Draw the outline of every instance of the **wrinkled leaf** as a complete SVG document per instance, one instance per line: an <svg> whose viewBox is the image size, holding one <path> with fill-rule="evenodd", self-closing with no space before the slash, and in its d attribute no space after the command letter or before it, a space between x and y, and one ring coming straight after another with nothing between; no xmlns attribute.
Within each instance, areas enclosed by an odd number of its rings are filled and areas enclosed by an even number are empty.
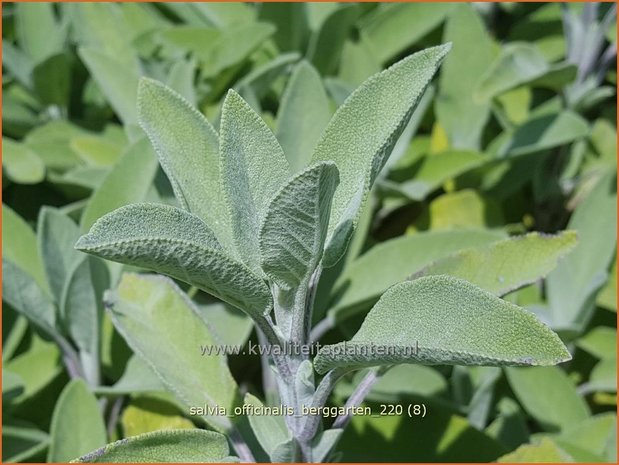
<svg viewBox="0 0 619 465"><path fill-rule="evenodd" d="M345 250L358 218L360 209L373 183L388 157L395 143L411 117L412 113L440 63L450 49L450 44L427 49L407 57L386 70L370 78L349 97L332 118L313 153L312 161L332 160L338 165L341 181L333 201L333 209L329 229L330 237L325 257L325 267L332 266L340 259Z"/></svg>
<svg viewBox="0 0 619 465"><path fill-rule="evenodd" d="M152 432L117 441L81 457L75 461L81 463L179 463L205 463L230 462L228 444L225 436L214 431L197 430L176 430Z"/></svg>
<svg viewBox="0 0 619 465"><path fill-rule="evenodd" d="M309 278L321 259L329 221L331 202L339 180L337 168L333 163L323 162L305 170L288 182L274 197L270 203L260 232L261 265L266 274L282 288L293 289L304 283L308 283Z"/></svg>
<svg viewBox="0 0 619 465"><path fill-rule="evenodd" d="M275 137L263 121L235 91L229 91L223 104L220 135L221 179L231 217L231 229L234 235L234 241L238 254L250 267L257 269L259 262L259 231L261 219L265 213L272 195L282 187L289 177L288 163L280 146Z"/></svg>
<svg viewBox="0 0 619 465"><path fill-rule="evenodd" d="M415 274L413 278L424 276L447 274L466 280L498 296L504 295L544 277L557 266L558 260L573 249L577 242L577 234L571 230L554 236L531 233L523 236L512 238L483 247L463 250L434 262Z"/></svg>
<svg viewBox="0 0 619 465"><path fill-rule="evenodd" d="M140 81L138 111L140 124L148 135L158 155L160 162L172 185L175 195L182 206L204 220L216 234L221 243L226 244L228 240L227 212L221 192L219 169L219 143L217 134L207 120L182 97L156 81L145 79Z"/></svg>
<svg viewBox="0 0 619 465"><path fill-rule="evenodd" d="M494 366L511 365L550 365L569 360L571 356L557 335L528 312L489 293L465 281L447 276L433 276L395 285L387 291L369 313L360 329L350 341L321 348L314 362L317 371L321 374L334 367L360 367L404 363L478 365ZM384 350L375 350L376 346Z"/></svg>
<svg viewBox="0 0 619 465"><path fill-rule="evenodd" d="M207 225L196 216L177 208L158 204L136 204L121 208L99 219L88 234L82 236L76 246L80 250L108 259L153 270L190 283L247 312L255 318L259 318L271 309L271 298L268 287L262 280L246 267L225 254Z"/></svg>

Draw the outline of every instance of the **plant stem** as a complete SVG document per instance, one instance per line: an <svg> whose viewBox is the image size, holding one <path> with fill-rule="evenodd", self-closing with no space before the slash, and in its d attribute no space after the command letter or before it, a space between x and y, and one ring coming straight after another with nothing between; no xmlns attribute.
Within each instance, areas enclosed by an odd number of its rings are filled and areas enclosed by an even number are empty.
<svg viewBox="0 0 619 465"><path fill-rule="evenodd" d="M263 386L265 397L267 403L276 404L279 402L278 397L279 397L276 383L269 359L268 355L265 351L261 351L260 355L262 370ZM267 339L263 332L260 328L256 328L259 345L266 347L268 343Z"/></svg>
<svg viewBox="0 0 619 465"><path fill-rule="evenodd" d="M249 447L237 429L233 426L228 432L228 436L236 452L241 460L246 463L255 463L255 459Z"/></svg>
<svg viewBox="0 0 619 465"><path fill-rule="evenodd" d="M369 393L382 374L378 369L370 370L357 386L345 404L345 408L352 407L358 407ZM340 428L344 429L348 424L352 417L350 414L344 414L337 417L333 424L332 428Z"/></svg>
<svg viewBox="0 0 619 465"><path fill-rule="evenodd" d="M327 373L320 382L312 399L311 407L323 407L338 380L345 374L352 370L349 368L336 368ZM318 429L321 418L319 415L310 415L307 418L298 438L300 441L308 443L313 439Z"/></svg>
<svg viewBox="0 0 619 465"><path fill-rule="evenodd" d="M64 338L60 336L52 334L52 337L60 348L63 355L63 362L71 379L82 378L86 379L78 356L76 352Z"/></svg>
<svg viewBox="0 0 619 465"><path fill-rule="evenodd" d="M107 432L109 437L112 437L115 428L119 418L124 398L124 396L120 396L114 400L110 408L107 424Z"/></svg>
<svg viewBox="0 0 619 465"><path fill-rule="evenodd" d="M309 337L310 343L314 343L321 339L327 332L334 328L335 324L335 320L331 315L327 315L327 316L316 324L311 331Z"/></svg>
<svg viewBox="0 0 619 465"><path fill-rule="evenodd" d="M322 266L318 265L314 271L310 279L307 292L305 298L305 304L303 324L303 336L302 343L306 344L311 341L311 334L314 304L322 270Z"/></svg>

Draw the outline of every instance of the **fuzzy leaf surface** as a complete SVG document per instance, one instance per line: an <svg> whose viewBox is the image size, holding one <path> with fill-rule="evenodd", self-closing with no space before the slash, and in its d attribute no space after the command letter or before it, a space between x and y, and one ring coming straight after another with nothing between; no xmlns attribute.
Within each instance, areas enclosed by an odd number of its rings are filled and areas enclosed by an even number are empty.
<svg viewBox="0 0 619 465"><path fill-rule="evenodd" d="M333 162L323 162L305 170L290 181L277 193L269 205L260 233L260 244L262 268L269 277L284 289L296 288L309 277L321 259L328 226L332 198L339 180L337 168Z"/></svg>
<svg viewBox="0 0 619 465"><path fill-rule="evenodd" d="M418 52L400 61L386 70L371 77L352 93L334 115L319 141L312 157L312 162L331 160L337 164L341 182L333 200L333 209L329 227L330 242L325 255L325 266L332 266L341 258L356 224L360 210L375 179L409 120L415 108L442 60L450 50L450 45L443 45Z"/></svg>
<svg viewBox="0 0 619 465"><path fill-rule="evenodd" d="M206 222L216 234L221 243L225 243L228 237L226 208L221 194L219 168L219 139L215 131L205 117L194 108L181 96L162 84L150 79L141 79L138 91L138 117L140 124L150 139L161 164L171 183L176 197L182 206Z"/></svg>
<svg viewBox="0 0 619 465"><path fill-rule="evenodd" d="M106 259L149 269L189 283L245 311L258 319L271 308L271 297L267 285L247 267L226 255L208 226L196 216L178 208L157 204L134 204L119 209L99 219L88 234L82 236L76 245L78 249Z"/></svg>
<svg viewBox="0 0 619 465"><path fill-rule="evenodd" d="M281 147L273 134L261 118L236 92L231 90L227 95L223 104L220 133L221 181L227 199L235 245L239 256L252 268L259 269L259 244L260 222L265 213L274 192L278 191L289 178L289 167Z"/></svg>
<svg viewBox="0 0 619 465"><path fill-rule="evenodd" d="M127 438L117 441L81 457L74 461L80 463L211 463L232 462L227 441L225 436L217 432L194 429L196 430L171 430L157 431Z"/></svg>
<svg viewBox="0 0 619 465"><path fill-rule="evenodd" d="M313 66L306 61L302 61L295 68L283 95L277 121L277 137L288 160L292 172L296 173L308 165L314 148L331 117L331 112L328 99L320 76Z"/></svg>
<svg viewBox="0 0 619 465"><path fill-rule="evenodd" d="M392 239L379 244L351 263L337 280L332 293L334 297L329 312L338 319L344 318L351 312L378 297L391 286L406 279L434 261L447 256L463 248L483 246L505 238L503 233L487 230L477 229L475 230L447 231L429 231Z"/></svg>
<svg viewBox="0 0 619 465"><path fill-rule="evenodd" d="M577 234L573 231L567 231L554 236L532 233L522 236L508 239L483 247L463 250L432 263L413 276L413 279L423 276L438 275L448 275L458 277L474 284L496 295L501 296L533 282L545 276L555 268L559 259L573 249L577 242Z"/></svg>
<svg viewBox="0 0 619 465"><path fill-rule="evenodd" d="M557 335L530 313L487 292L461 279L443 275L420 278L414 281L397 284L387 291L369 313L360 329L350 341L322 347L314 362L317 371L322 374L334 367L346 367L353 368L404 363L498 366L509 365L549 365L569 360L571 356ZM376 346L385 347L384 351L376 350Z"/></svg>
<svg viewBox="0 0 619 465"><path fill-rule="evenodd" d="M189 406L218 405L230 409L240 402L236 384L230 373L224 356L213 354L203 357L199 349L200 345L211 346L220 343L198 315L198 311L187 296L169 279L161 276L148 276L133 274L125 274L116 290L108 293L105 298L114 324L136 354L146 361L158 375L169 390L173 392ZM230 427L230 419L212 414L206 417L210 424L220 430L225 430Z"/></svg>

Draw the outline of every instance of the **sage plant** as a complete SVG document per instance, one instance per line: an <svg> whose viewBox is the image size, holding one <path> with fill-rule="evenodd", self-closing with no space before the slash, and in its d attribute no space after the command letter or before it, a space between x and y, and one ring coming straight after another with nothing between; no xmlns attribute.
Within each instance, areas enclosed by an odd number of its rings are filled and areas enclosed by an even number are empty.
<svg viewBox="0 0 619 465"><path fill-rule="evenodd" d="M407 57L365 81L335 113L313 149L295 170L272 131L239 94L230 89L223 102L219 132L180 96L155 80L141 79L138 95L138 117L171 183L180 208L161 204L131 204L101 217L76 245L79 250L110 260L147 269L190 284L248 313L262 339L270 348L311 344L314 299L322 271L336 265L343 257L375 180L430 82L450 48L449 44L423 50ZM356 335L349 341L323 346L313 359L306 351L271 350L265 377L274 376L275 399L295 413L277 417L217 415L242 405L263 406L263 401L248 393L243 400L222 356L201 361L198 347L207 340L218 341L191 301L167 278L126 274L117 289L107 292L106 305L116 326L136 354L144 358L172 392L190 406L208 405L203 417L215 432L158 433L114 444L81 459L85 461L110 461L122 456L122 450L145 451L158 459L217 461L231 459L225 435L242 461L256 460L253 435L272 461L327 461L351 415L343 414L326 430L316 412L325 406L336 382L349 371L372 368L348 401L349 406L359 405L376 379L389 367L402 363L503 366L553 365L571 358L560 338L532 314L500 298L505 293L532 282L552 269L558 257L574 244L575 235L567 233L553 238L532 234L520 239L501 241L491 248L455 255L388 289L373 307ZM151 341L153 327L164 328L162 340ZM168 448L163 457L152 452L165 443Z"/></svg>

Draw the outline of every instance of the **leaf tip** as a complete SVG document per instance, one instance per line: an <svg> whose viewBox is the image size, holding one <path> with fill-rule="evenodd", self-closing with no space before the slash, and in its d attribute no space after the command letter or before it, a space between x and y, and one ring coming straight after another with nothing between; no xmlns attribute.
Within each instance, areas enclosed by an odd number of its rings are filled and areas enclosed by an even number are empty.
<svg viewBox="0 0 619 465"><path fill-rule="evenodd" d="M80 251L85 252L89 250L89 234L85 234L80 237L77 241L74 246L75 249Z"/></svg>

